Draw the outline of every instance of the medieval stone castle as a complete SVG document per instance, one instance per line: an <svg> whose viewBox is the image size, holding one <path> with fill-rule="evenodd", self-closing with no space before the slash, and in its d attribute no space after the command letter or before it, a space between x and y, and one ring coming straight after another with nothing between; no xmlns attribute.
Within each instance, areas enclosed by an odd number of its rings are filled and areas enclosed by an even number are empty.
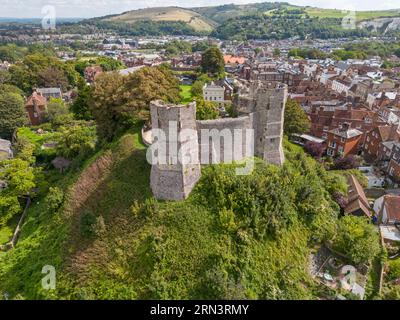
<svg viewBox="0 0 400 320"><path fill-rule="evenodd" d="M238 118L224 118L213 120L196 121L196 104L180 105L167 104L160 101L153 101L150 108L151 114L152 128L161 130L165 132L164 143L169 147L166 153L166 163L153 163L151 171L151 188L155 197L164 200L181 200L187 198L201 176L201 159L208 159L210 163L224 163L233 161L227 152L228 143L232 146L232 139L219 139L210 141L210 136L203 136L204 129L217 132L227 133L233 137L239 133L241 137L239 146L234 143L233 156L233 160L238 161L243 160L248 157L255 156L262 158L268 163L282 165L284 161L284 156L282 144L283 134L284 110L288 93L287 85L280 83L272 83L257 81L241 82L239 91L234 100L233 106ZM187 164L181 159L186 153L200 160ZM171 128L179 133L184 132L189 132L177 139L171 139ZM185 153L169 154L170 150L185 150ZM253 133L252 139L245 133L249 131ZM214 154L218 154L221 156L216 158ZM171 127L171 122L177 125ZM249 145L251 150L249 154Z"/></svg>

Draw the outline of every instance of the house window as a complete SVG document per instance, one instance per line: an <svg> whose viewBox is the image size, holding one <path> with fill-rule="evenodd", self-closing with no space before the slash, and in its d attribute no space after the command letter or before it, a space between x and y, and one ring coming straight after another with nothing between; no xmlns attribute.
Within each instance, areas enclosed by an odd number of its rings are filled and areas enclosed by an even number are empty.
<svg viewBox="0 0 400 320"><path fill-rule="evenodd" d="M327 154L330 156L334 156L334 150L328 148L327 150Z"/></svg>
<svg viewBox="0 0 400 320"><path fill-rule="evenodd" d="M329 143L329 147L334 148L336 148L336 142L332 141L330 142Z"/></svg>
<svg viewBox="0 0 400 320"><path fill-rule="evenodd" d="M344 149L343 146L339 146L338 149L338 151L339 153L343 153Z"/></svg>
<svg viewBox="0 0 400 320"><path fill-rule="evenodd" d="M329 129L329 127L328 126L324 126L323 129L323 131L328 131Z"/></svg>
<svg viewBox="0 0 400 320"><path fill-rule="evenodd" d="M345 138L342 137L341 140L342 143L345 143Z"/></svg>

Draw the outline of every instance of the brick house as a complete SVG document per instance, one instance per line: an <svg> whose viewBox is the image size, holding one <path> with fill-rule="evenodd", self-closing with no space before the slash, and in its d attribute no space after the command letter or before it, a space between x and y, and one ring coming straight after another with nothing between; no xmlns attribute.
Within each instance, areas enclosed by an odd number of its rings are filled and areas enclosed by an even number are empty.
<svg viewBox="0 0 400 320"><path fill-rule="evenodd" d="M393 147L387 171L389 176L398 183L400 180L400 144L394 144Z"/></svg>
<svg viewBox="0 0 400 320"><path fill-rule="evenodd" d="M352 128L354 128L364 133L373 129L378 125L385 125L386 123L380 119L376 113L362 108L353 108L351 104L341 107L318 107L320 108L313 107L309 113L312 125L310 131L312 135L322 138L327 139L328 131L342 126L342 124L347 123Z"/></svg>
<svg viewBox="0 0 400 320"><path fill-rule="evenodd" d="M27 100L25 104L25 109L28 115L31 125L38 125L42 123L43 122L43 118L47 110L47 101L45 97L40 93L35 91Z"/></svg>
<svg viewBox="0 0 400 320"><path fill-rule="evenodd" d="M357 154L359 150L360 144L362 140L363 132L357 129L351 129L349 123L345 123L340 127L329 131L327 137L327 155L334 157L335 156L342 156L344 157L351 154Z"/></svg>
<svg viewBox="0 0 400 320"><path fill-rule="evenodd" d="M366 161L371 162L384 161L386 157L388 152L387 148L388 144L384 145L381 143L392 141L397 142L399 139L399 134L397 130L398 129L397 125L393 126L385 125L387 126L378 126L366 133L366 135L363 147L363 155Z"/></svg>

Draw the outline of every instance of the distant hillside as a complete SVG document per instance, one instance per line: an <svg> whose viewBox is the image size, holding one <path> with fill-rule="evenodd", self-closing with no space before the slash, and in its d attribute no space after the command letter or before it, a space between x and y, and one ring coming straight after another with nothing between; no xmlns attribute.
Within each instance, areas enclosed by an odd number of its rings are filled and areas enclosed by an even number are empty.
<svg viewBox="0 0 400 320"><path fill-rule="evenodd" d="M175 22L184 22L195 30L201 32L208 32L212 31L216 24L212 21L191 10L177 7L162 7L158 8L150 8L131 11L126 12L119 15L114 16L104 19L108 21L120 22L124 22L130 24L140 21L150 20L156 22L164 21Z"/></svg>
<svg viewBox="0 0 400 320"><path fill-rule="evenodd" d="M115 30L122 34L134 36L145 35L155 36L164 35L202 35L209 34L222 39L236 39L240 40L253 39L283 39L292 37L309 38L323 38L356 37L397 33L400 29L400 9L381 11L360 11L356 13L357 28L352 30L342 29L342 19L350 14L343 10L295 6L285 2L270 3L270 2L240 5L231 4L227 5L192 8L168 7L150 8L130 11L119 14L96 18L83 21L81 25L91 24L101 29L108 29Z"/></svg>
<svg viewBox="0 0 400 320"><path fill-rule="evenodd" d="M342 18L346 16L347 12L343 10L333 9L325 9L306 6L308 7L297 6L284 2L277 2L275 3L261 3L242 5L234 5L234 4L211 7L193 8L193 10L216 22L221 23L229 19L244 16L264 14L268 16L285 12L292 12L302 13L311 17L326 18ZM360 11L356 12L356 17L358 21L368 20L372 19L388 17L400 17L400 9L395 10L375 11Z"/></svg>

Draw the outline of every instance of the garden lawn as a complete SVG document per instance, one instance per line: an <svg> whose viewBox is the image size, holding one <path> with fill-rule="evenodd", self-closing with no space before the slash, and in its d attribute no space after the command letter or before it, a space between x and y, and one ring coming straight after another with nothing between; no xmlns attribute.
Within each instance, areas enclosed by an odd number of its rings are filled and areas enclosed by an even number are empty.
<svg viewBox="0 0 400 320"><path fill-rule="evenodd" d="M188 85L181 85L180 87L181 91L180 93L181 99L181 103L183 104L187 104L193 101L193 99L191 91L192 86Z"/></svg>

